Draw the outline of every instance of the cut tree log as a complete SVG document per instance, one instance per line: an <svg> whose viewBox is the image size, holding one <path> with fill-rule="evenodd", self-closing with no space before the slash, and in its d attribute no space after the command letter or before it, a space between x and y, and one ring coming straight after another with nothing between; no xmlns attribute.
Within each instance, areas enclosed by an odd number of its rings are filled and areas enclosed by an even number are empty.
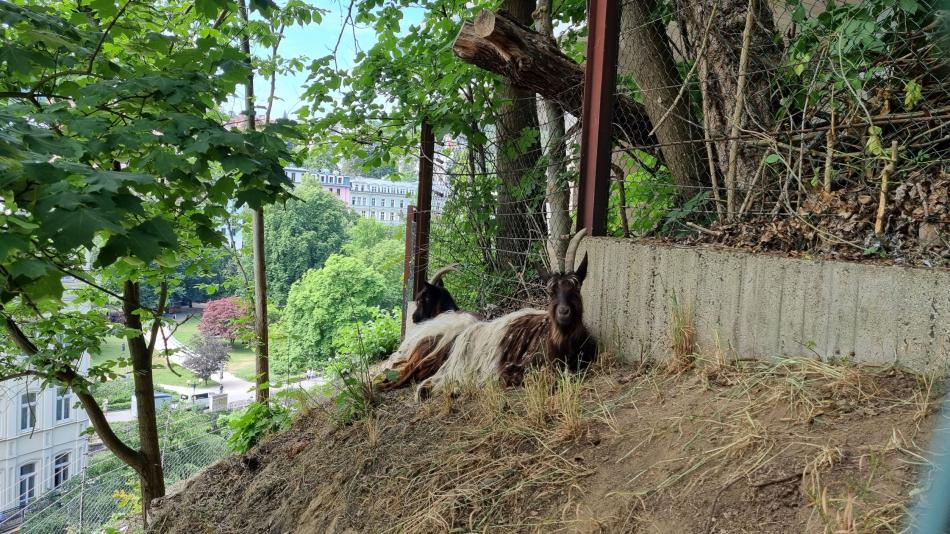
<svg viewBox="0 0 950 534"><path fill-rule="evenodd" d="M484 10L477 16L474 23L464 22L453 46L455 55L466 62L502 76L512 85L529 90L557 103L568 113L580 118L584 88L584 68L566 55L549 39L515 20L503 11L495 12ZM649 147L657 145L657 139L648 133L652 130L651 122L643 106L622 94L615 96L614 121L614 138L625 146Z"/></svg>

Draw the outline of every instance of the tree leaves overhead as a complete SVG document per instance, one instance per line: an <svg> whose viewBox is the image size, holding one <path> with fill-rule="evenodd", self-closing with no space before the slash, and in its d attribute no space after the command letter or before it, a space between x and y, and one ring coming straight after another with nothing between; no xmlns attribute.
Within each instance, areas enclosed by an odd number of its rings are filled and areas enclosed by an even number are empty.
<svg viewBox="0 0 950 534"><path fill-rule="evenodd" d="M169 250L177 252L183 231L205 245L220 243L220 219L230 204L258 207L287 197L290 185L281 168L292 159L286 140L299 138L296 126L285 121L253 132L229 131L217 109L248 75L248 65L234 38L242 29L235 17L221 17L236 12L236 3L228 0L200 0L192 6L175 2L160 4L95 0L76 7L72 2L27 7L0 0L0 24L4 25L0 62L0 196L4 211L0 213L0 275L4 289L1 305L20 294L28 298L53 295L51 270L82 271L88 254L94 254L96 267L109 267L124 258L136 266L145 267ZM253 1L250 6L262 16L286 16L272 1ZM49 267L25 269L35 261ZM43 295L29 295L33 287Z"/></svg>

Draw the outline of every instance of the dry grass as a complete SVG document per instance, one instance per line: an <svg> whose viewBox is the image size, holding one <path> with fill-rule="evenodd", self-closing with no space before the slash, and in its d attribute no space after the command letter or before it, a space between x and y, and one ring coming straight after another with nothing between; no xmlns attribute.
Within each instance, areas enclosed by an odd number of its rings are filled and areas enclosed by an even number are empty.
<svg viewBox="0 0 950 534"><path fill-rule="evenodd" d="M581 394L583 385L581 376L562 370L557 376L556 391L553 397L555 417L558 423L560 436L566 439L576 437L582 434L585 428L585 423L582 414L582 401Z"/></svg>
<svg viewBox="0 0 950 534"><path fill-rule="evenodd" d="M524 398L525 417L529 426L536 428L543 428L549 419L551 394L554 388L555 380L553 372L546 367L531 369L524 377Z"/></svg>
<svg viewBox="0 0 950 534"><path fill-rule="evenodd" d="M667 365L670 372L679 373L691 368L695 360L696 344L696 330L694 320L694 312L691 304L681 304L674 293L672 301L668 335L670 340L672 353Z"/></svg>
<svg viewBox="0 0 950 534"><path fill-rule="evenodd" d="M460 386L454 395L439 395L419 405L408 391L385 394L378 409L355 425L329 427L316 416L294 428L298 435L271 441L270 448L253 453L264 466L253 472L236 460L217 483L194 486L169 516L182 527L161 532L198 532L206 524L221 532L539 532L629 532L633 529L666 532L750 532L766 526L773 531L846 533L898 531L912 471L922 459L915 443L929 416L932 382L897 370L789 359L770 362L747 362L713 354L706 360L717 372L710 380L707 368L671 374L664 368L606 366L581 376L537 370L527 373L524 388L503 389L499 384ZM209 494L221 502L220 510L209 510Z"/></svg>

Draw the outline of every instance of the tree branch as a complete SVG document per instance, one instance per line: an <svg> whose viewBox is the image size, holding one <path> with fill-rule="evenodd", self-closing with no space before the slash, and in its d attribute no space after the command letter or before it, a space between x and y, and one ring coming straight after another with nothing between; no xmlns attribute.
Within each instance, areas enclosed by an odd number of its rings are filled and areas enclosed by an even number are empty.
<svg viewBox="0 0 950 534"><path fill-rule="evenodd" d="M150 335L150 340L147 349L150 359L154 353L154 350L158 332L161 327L161 319L165 309L168 295L168 285L167 281L163 280L160 285L160 292L157 310L155 313Z"/></svg>
<svg viewBox="0 0 950 534"><path fill-rule="evenodd" d="M120 9L106 28L101 36L93 53L90 58L88 66L85 73L88 74L92 73L95 61L102 48L105 40L112 29L119 19L134 0L127 0L125 4Z"/></svg>

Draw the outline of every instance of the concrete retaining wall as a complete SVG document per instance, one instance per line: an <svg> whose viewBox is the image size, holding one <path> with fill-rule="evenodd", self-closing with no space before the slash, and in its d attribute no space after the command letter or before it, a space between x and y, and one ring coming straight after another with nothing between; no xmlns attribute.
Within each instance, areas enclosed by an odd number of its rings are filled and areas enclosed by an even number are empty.
<svg viewBox="0 0 950 534"><path fill-rule="evenodd" d="M814 261L732 251L638 243L614 238L585 238L580 250L589 253L589 273L584 285L585 322L607 349L619 351L628 361L646 357L664 358L669 352L668 323L674 298L680 303L693 306L700 351L712 351L717 345L729 354L744 357L813 356L817 353L826 359L848 357L860 362L878 364L894 362L917 369L946 369L950 358L950 271L829 261Z"/></svg>

